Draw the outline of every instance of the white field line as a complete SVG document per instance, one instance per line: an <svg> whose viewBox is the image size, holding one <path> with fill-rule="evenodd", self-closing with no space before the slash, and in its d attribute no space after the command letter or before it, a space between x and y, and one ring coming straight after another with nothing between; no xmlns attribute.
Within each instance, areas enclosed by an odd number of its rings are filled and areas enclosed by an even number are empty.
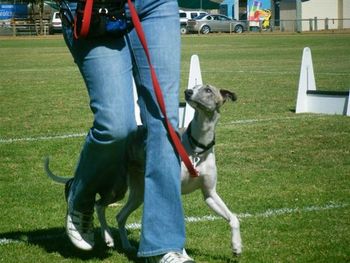
<svg viewBox="0 0 350 263"><path fill-rule="evenodd" d="M304 212L311 212L315 211L315 212L327 210L343 208L348 206L348 204L342 204L330 203L323 206L310 206L302 208L288 208L274 209L276 210L270 209L265 211L261 213L254 213L256 214L249 213L237 214L238 218L242 219L247 218L257 218L262 217L266 218L274 216ZM210 215L199 217L185 217L185 221L188 223L206 222L210 221L223 220L223 218L218 216ZM125 226L129 229L140 229L142 224L138 223L132 223Z"/></svg>
<svg viewBox="0 0 350 263"><path fill-rule="evenodd" d="M34 141L32 142L50 140L65 139L81 137L85 137L87 134L87 132L84 133L78 133L66 134L58 135L36 136L31 137L9 138L0 138L0 144L6 144L20 142L27 142ZM237 120L226 123L219 123L219 126L236 125L242 124L259 123L264 123L272 121L281 121L302 118L310 118L321 117L324 115L320 115L314 114L311 117L307 115L301 115L293 117L278 117L274 118L256 119Z"/></svg>
<svg viewBox="0 0 350 263"><path fill-rule="evenodd" d="M329 202L328 204L321 206L309 206L301 208L292 208L270 209L260 213L244 213L236 215L241 219L248 218L267 218L271 217L284 215L289 214L301 213L312 212L321 212L321 211L337 209L344 208L350 205L346 203L339 203ZM185 217L186 223L192 223L207 222L212 221L223 220L223 218L218 216L210 215L199 217ZM0 246L5 245L22 242L27 242L24 240L13 239L5 238L0 238ZM137 222L137 223L126 224L126 228L132 230L137 230L141 228L141 223ZM35 237L35 240L44 240L56 238L59 236L57 235L44 236Z"/></svg>
<svg viewBox="0 0 350 263"><path fill-rule="evenodd" d="M87 133L71 133L73 134L54 135L43 136L33 137L12 138L6 138L8 139L2 138L0 138L0 143L9 143L35 141L53 140L62 139L75 138L79 137L83 137L87 135Z"/></svg>
<svg viewBox="0 0 350 263"><path fill-rule="evenodd" d="M282 71L277 72L275 71L268 71L252 70L254 71L249 71L249 73L264 74L284 75L286 75L300 74L300 72L298 71L286 71L288 72ZM336 75L344 76L342 75L346 76L350 75L350 72L318 72L317 75L331 75L338 76ZM239 70L237 71L231 71L227 73L248 73L248 71ZM223 72L228 72L222 71L220 69L220 73ZM215 73L217 73L216 70ZM214 72L213 70L212 72Z"/></svg>
<svg viewBox="0 0 350 263"><path fill-rule="evenodd" d="M219 123L218 126L223 126L239 124L244 124L257 123L261 123L261 122L265 123L273 121L278 121L291 120L293 119L309 117L310 116L304 115L298 115L300 116L286 117L267 118L261 119L254 119L238 120L225 123ZM316 115L312 115L312 117L318 116Z"/></svg>
<svg viewBox="0 0 350 263"><path fill-rule="evenodd" d="M273 71L253 70L247 70L249 71L243 70L219 70L221 71L213 70L203 70L202 73L221 74L234 73L247 74L245 73L254 74L263 74L282 75L299 75L300 73L300 71L299 70L295 71ZM317 75L321 75L338 76L349 76L350 74L350 72L317 72Z"/></svg>

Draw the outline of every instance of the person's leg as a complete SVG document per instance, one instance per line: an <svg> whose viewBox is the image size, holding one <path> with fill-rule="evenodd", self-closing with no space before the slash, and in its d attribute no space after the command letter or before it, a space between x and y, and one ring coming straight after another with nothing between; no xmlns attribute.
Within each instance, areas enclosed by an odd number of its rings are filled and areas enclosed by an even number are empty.
<svg viewBox="0 0 350 263"><path fill-rule="evenodd" d="M127 136L137 127L134 116L134 105L132 93L132 66L129 49L123 38L106 38L90 40L73 40L71 30L66 28L65 33L66 41L85 81L90 100L90 107L94 116L93 125L86 138L76 170L74 179L70 187L68 195L68 206L67 229L68 234L74 244L83 249L91 249L93 245L93 235L90 222L92 218L96 193L103 193L105 188L115 183L126 184L125 159ZM87 244L78 239L86 237ZM83 228L83 224L90 225Z"/></svg>
<svg viewBox="0 0 350 263"><path fill-rule="evenodd" d="M146 257L164 254L171 251L181 253L184 246L185 238L184 218L181 200L180 177L180 162L168 137L155 97L149 69L144 51L136 35L135 30L128 34L135 61L135 78L138 88L140 109L143 123L147 128L145 180L145 191L141 238L138 256ZM154 65L167 107L167 114L175 129L178 124L178 99L180 68L180 37L177 1L144 0L146 1L136 1L135 5L141 20L146 37L151 56L152 64Z"/></svg>
<svg viewBox="0 0 350 263"><path fill-rule="evenodd" d="M114 180L113 178L123 175L126 142L129 134L136 126L134 115L134 107L132 94L132 80L130 54L122 39L112 39L90 41L80 41L80 45L75 48L79 49L75 56L82 56L76 59L83 76L87 87L90 99L90 106L94 116L93 126L90 130L85 142L76 171L74 182L71 188L71 201L74 208L79 211L92 211L95 199L95 194L100 191L100 187L104 187L106 180Z"/></svg>

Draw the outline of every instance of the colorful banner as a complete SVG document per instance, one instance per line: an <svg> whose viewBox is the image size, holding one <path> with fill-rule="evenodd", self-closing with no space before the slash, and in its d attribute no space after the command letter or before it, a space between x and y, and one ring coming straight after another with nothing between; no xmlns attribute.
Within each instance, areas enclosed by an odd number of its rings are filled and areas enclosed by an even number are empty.
<svg viewBox="0 0 350 263"><path fill-rule="evenodd" d="M249 26L252 27L260 27L260 21L263 28L264 29L266 29L270 27L271 12L271 0L248 0L247 3L247 18L249 22Z"/></svg>
<svg viewBox="0 0 350 263"><path fill-rule="evenodd" d="M26 4L14 4L16 5L10 4L0 4L0 20L5 20L15 18L27 18L28 16L28 9Z"/></svg>

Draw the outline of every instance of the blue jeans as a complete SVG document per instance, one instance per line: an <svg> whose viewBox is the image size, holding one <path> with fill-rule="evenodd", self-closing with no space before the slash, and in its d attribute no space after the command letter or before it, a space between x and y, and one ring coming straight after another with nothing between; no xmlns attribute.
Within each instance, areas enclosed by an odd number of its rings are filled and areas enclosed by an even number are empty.
<svg viewBox="0 0 350 263"><path fill-rule="evenodd" d="M145 190L141 237L138 255L143 257L163 254L170 251L181 252L185 241L185 232L183 211L181 202L180 175L180 162L168 137L155 97L149 69L144 51L138 39L134 29L122 38L110 37L90 40L78 39L73 39L71 27L64 27L64 34L65 40L84 79L89 94L91 110L94 116L93 124L86 138L77 166L69 198L69 205L79 212L88 213L93 211L96 194L114 182L124 184L126 175L125 158L129 135L137 128L134 116L134 107L132 83L134 77L138 91L142 122L147 127L145 177ZM178 100L180 69L180 42L179 21L177 1L155 0L136 0L135 5L141 20L148 44L151 56L165 100L168 117L174 127L178 127ZM70 6L74 13L74 5Z"/></svg>

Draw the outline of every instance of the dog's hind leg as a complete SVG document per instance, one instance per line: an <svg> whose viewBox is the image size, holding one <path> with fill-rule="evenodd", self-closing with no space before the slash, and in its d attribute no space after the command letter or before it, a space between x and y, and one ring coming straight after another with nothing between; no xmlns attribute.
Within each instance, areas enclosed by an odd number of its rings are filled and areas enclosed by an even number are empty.
<svg viewBox="0 0 350 263"><path fill-rule="evenodd" d="M128 239L127 235L127 231L125 227L128 218L130 214L134 211L143 203L144 193L144 180L143 171L136 171L139 169L135 169L135 171L130 172L129 179L129 188L130 190L128 200L125 205L118 214L116 218L118 225L118 229L122 246L124 250L130 253L134 253L138 250L131 245Z"/></svg>
<svg viewBox="0 0 350 263"><path fill-rule="evenodd" d="M207 204L210 208L229 222L231 228L232 234L232 241L231 239L233 254L237 255L241 254L242 250L242 244L240 232L240 225L237 216L230 211L215 190L212 190L207 192L203 192L204 197Z"/></svg>
<svg viewBox="0 0 350 263"><path fill-rule="evenodd" d="M96 202L95 207L96 212L101 226L101 232L102 238L108 247L114 247L114 241L111 230L110 229L106 220L105 214L106 206L101 204L100 202Z"/></svg>
<svg viewBox="0 0 350 263"><path fill-rule="evenodd" d="M109 204L115 203L115 202L123 199L127 191L126 174L125 177L120 176L113 181L115 182L108 181L109 185L106 184L102 187L103 191L99 191L100 199L95 202L95 208L101 227L101 232L102 238L108 247L114 247L114 242L112 233L107 223L105 215L105 211Z"/></svg>
<svg viewBox="0 0 350 263"><path fill-rule="evenodd" d="M131 192L129 196L129 198L126 204L118 214L116 218L117 219L118 227L118 231L120 236L121 244L124 250L128 252L132 253L136 252L137 249L131 245L128 239L127 232L126 228L125 227L127 219L131 213L137 209L142 203L143 202L143 198L140 194L136 194L136 195Z"/></svg>

